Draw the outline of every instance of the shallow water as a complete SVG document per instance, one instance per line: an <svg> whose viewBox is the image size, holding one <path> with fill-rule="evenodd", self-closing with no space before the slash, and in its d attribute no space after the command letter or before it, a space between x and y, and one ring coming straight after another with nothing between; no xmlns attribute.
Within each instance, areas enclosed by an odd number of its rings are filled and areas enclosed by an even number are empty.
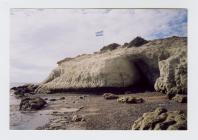
<svg viewBox="0 0 198 140"><path fill-rule="evenodd" d="M15 98L15 96L10 95L10 129L13 130L33 130L39 127L43 126L48 123L53 116L52 114L58 110L58 113L71 112L75 112L79 110L79 108L71 107L65 107L55 104L51 104L45 108L41 110L37 111L33 111L23 112L19 111L19 109L20 99ZM61 95L57 94L53 96L60 99L60 96ZM49 99L53 97L48 97Z"/></svg>

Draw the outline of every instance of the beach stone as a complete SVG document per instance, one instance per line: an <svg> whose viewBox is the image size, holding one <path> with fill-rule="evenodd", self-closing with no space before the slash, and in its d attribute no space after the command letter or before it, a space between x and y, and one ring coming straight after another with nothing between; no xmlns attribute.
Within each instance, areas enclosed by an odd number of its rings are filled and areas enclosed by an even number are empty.
<svg viewBox="0 0 198 140"><path fill-rule="evenodd" d="M56 99L52 98L54 99L50 99L50 101L56 101Z"/></svg>
<svg viewBox="0 0 198 140"><path fill-rule="evenodd" d="M113 99L117 99L119 96L116 95L111 93L105 93L104 92L103 97L108 100Z"/></svg>
<svg viewBox="0 0 198 140"><path fill-rule="evenodd" d="M72 118L72 121L75 122L84 121L84 118L83 117L78 115L74 115Z"/></svg>
<svg viewBox="0 0 198 140"><path fill-rule="evenodd" d="M187 103L187 95L175 94L177 95L173 97L172 100L173 100L180 103Z"/></svg>
<svg viewBox="0 0 198 140"><path fill-rule="evenodd" d="M135 104L142 103L145 101L141 98L130 96L121 96L123 97L119 97L117 100L118 102L123 103Z"/></svg>
<svg viewBox="0 0 198 140"><path fill-rule="evenodd" d="M61 97L60 100L65 100L65 97Z"/></svg>
<svg viewBox="0 0 198 140"><path fill-rule="evenodd" d="M78 98L83 99L84 99L84 96L81 96Z"/></svg>
<svg viewBox="0 0 198 140"><path fill-rule="evenodd" d="M29 97L22 99L19 106L20 106L20 109L18 110L24 111L37 110L41 109L47 104L45 100L39 97L34 97L30 98Z"/></svg>
<svg viewBox="0 0 198 140"><path fill-rule="evenodd" d="M167 111L167 109L163 108L156 108L155 111L151 112L144 113L142 117L138 118L133 124L132 126L132 130L186 130L187 128L187 122L186 117L184 113L180 111Z"/></svg>

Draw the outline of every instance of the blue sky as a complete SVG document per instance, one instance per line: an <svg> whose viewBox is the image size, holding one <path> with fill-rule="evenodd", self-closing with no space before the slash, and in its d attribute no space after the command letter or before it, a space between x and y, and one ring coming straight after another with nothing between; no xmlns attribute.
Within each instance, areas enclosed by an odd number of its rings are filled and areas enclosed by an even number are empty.
<svg viewBox="0 0 198 140"><path fill-rule="evenodd" d="M10 20L11 18L10 47L10 77L11 82L39 82L46 78L50 71L57 66L56 62L66 57L72 57L84 53L92 53L99 50L103 46L114 42L116 43L123 44L130 41L137 36L141 36L147 39L154 39L167 37L175 35L178 36L187 36L187 11L184 9L11 9ZM99 31L104 30L104 36L100 37L95 37L95 32Z"/></svg>

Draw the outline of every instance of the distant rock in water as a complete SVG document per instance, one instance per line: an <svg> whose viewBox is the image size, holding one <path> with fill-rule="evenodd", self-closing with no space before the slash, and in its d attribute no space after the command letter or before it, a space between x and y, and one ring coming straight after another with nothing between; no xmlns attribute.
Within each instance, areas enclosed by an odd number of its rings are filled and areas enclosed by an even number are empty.
<svg viewBox="0 0 198 140"><path fill-rule="evenodd" d="M58 63L58 67L55 68L49 75L39 86L34 92L41 93L49 93L65 91L78 90L91 90L96 91L100 89L110 89L110 91L104 91L110 93L113 88L118 89L149 89L154 89L157 91L162 92L167 94L171 92L180 93L187 93L187 37L172 37L161 39L157 39L148 42L142 38L138 37L132 41L124 47L118 44L114 43L102 48L100 53L78 55L77 57L66 59L60 60ZM142 47L125 47L128 46L134 46L140 46Z"/></svg>
<svg viewBox="0 0 198 140"><path fill-rule="evenodd" d="M138 47L143 45L147 43L148 43L148 41L138 36L139 37L137 37L130 42L127 47Z"/></svg>

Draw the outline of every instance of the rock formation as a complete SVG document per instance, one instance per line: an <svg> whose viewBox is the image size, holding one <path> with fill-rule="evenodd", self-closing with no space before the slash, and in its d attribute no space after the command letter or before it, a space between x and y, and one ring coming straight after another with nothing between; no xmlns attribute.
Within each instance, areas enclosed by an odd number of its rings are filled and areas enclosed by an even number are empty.
<svg viewBox="0 0 198 140"><path fill-rule="evenodd" d="M31 97L33 98L28 97L21 100L21 101L19 110L24 111L38 110L42 108L47 104L45 100L39 97Z"/></svg>
<svg viewBox="0 0 198 140"><path fill-rule="evenodd" d="M115 99L116 99L120 96L110 93L104 93L103 96L103 97L108 100Z"/></svg>
<svg viewBox="0 0 198 140"><path fill-rule="evenodd" d="M144 113L143 116L137 119L132 126L132 129L135 130L186 130L187 128L187 122L186 117L184 113L180 111L168 111L164 108L158 108L153 112Z"/></svg>
<svg viewBox="0 0 198 140"><path fill-rule="evenodd" d="M80 55L76 57L72 58L66 58L58 62L58 67L53 70L46 80L44 80L36 90L37 93L47 93L60 91L75 90L86 90L91 89L96 90L100 89L125 88L152 88L158 91L166 93L172 92L179 93L187 93L187 58L186 54L187 50L187 37L169 37L169 38L147 41L141 38L135 39L128 44L128 46L133 42L140 42L136 44L140 47L131 47L122 46L118 47L118 44L111 45L108 47L101 49L103 51L97 53Z"/></svg>
<svg viewBox="0 0 198 140"><path fill-rule="evenodd" d="M118 102L122 103L133 104L137 104L142 103L145 101L141 98L130 96L121 96L123 97L119 97L117 100Z"/></svg>
<svg viewBox="0 0 198 140"><path fill-rule="evenodd" d="M148 41L140 37L137 37L129 43L127 47L138 47L144 44L148 43Z"/></svg>

